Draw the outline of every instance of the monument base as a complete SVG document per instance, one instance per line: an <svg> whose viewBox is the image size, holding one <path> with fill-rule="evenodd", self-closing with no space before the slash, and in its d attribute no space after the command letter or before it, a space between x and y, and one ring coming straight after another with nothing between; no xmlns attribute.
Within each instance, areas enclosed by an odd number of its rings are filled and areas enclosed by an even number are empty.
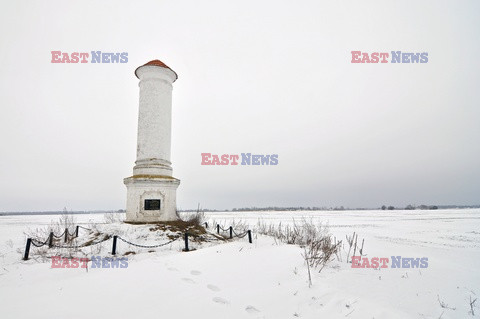
<svg viewBox="0 0 480 319"><path fill-rule="evenodd" d="M124 183L127 188L126 222L152 223L166 221L174 221L179 219L176 210L176 192L181 180L165 175L135 175L124 179Z"/></svg>

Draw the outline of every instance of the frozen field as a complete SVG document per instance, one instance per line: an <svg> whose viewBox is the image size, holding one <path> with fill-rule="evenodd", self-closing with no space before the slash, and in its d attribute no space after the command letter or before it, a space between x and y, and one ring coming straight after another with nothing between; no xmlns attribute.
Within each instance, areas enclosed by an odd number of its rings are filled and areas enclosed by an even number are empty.
<svg viewBox="0 0 480 319"><path fill-rule="evenodd" d="M29 229L46 227L60 216L0 216L0 294L1 318L54 318L62 316L81 318L88 316L111 318L386 318L478 318L480 313L480 300L473 305L474 316L469 303L480 295L480 273L477 268L480 257L480 209L470 210L400 211L234 212L206 213L207 220L211 224L215 221L226 226L239 221L247 223L254 232L254 244L249 244L245 237L225 244L198 246L198 250L186 253L181 252L183 242L179 241L151 252L146 249L136 249L134 255L128 255L128 269L52 269L50 260L34 258L28 261L21 261L26 239L24 233ZM345 260L333 262L320 273L313 271L313 286L309 289L307 269L301 256L302 249L296 246L280 244L269 237L255 235L256 223L287 224L299 223L304 219L328 224L330 233L339 240L355 231L360 239L365 239L364 253L368 258L399 256L406 258L428 257L428 268L390 268L353 268ZM76 215L77 223L87 226L97 222L99 228L113 233L121 230L126 238L141 238L142 233L118 224L104 224L104 215ZM119 243L119 254L132 250L125 243ZM108 256L112 240L106 242L101 254Z"/></svg>

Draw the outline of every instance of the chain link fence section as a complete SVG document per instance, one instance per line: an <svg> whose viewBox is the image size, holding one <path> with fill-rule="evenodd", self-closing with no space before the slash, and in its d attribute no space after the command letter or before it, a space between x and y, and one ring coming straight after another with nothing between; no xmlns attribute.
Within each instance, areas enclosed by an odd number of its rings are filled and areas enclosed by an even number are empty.
<svg viewBox="0 0 480 319"><path fill-rule="evenodd" d="M36 239L32 239L31 242L32 245L36 247L41 247L47 245L48 245L49 238L48 237L46 241L42 243L42 242Z"/></svg>
<svg viewBox="0 0 480 319"><path fill-rule="evenodd" d="M243 232L245 233L240 234L240 235L235 232L235 230L233 230L233 232L235 235L235 237L240 238L241 238L245 237L248 233L248 231Z"/></svg>
<svg viewBox="0 0 480 319"><path fill-rule="evenodd" d="M45 242L42 242L36 239L28 238L27 239L23 260L28 260L29 258L30 246L32 245L38 248L42 247L47 245L50 248L54 247L55 248L59 248L76 249L88 247L99 244L108 240L111 238L108 234L105 238L97 242L93 242L88 244L89 245L82 244L84 245L54 245L50 243L51 236L48 237Z"/></svg>
<svg viewBox="0 0 480 319"><path fill-rule="evenodd" d="M249 235L249 242L252 243L251 235L251 231L249 230L247 230L240 234L238 234L232 226L226 229L225 229L220 225L218 224L216 225L217 231L218 234L221 229L224 232L230 231L230 239L233 239L233 237L240 238L240 239L245 237L245 236Z"/></svg>
<svg viewBox="0 0 480 319"><path fill-rule="evenodd" d="M66 231L69 237L76 237L76 232L74 232L70 234L70 233L67 229Z"/></svg>
<svg viewBox="0 0 480 319"><path fill-rule="evenodd" d="M59 236L55 235L52 231L51 233L53 237L59 239L64 237L65 233L65 231L60 235Z"/></svg>
<svg viewBox="0 0 480 319"><path fill-rule="evenodd" d="M165 246L174 242L178 240L181 237L179 237L168 242L157 245L142 245L133 243L119 236L117 236L117 238L126 243L130 245L142 248L156 248L160 247Z"/></svg>
<svg viewBox="0 0 480 319"><path fill-rule="evenodd" d="M90 247L101 243L111 239L111 236L106 235L108 236L99 241L90 243L88 245L82 244L84 245L68 245L70 246L64 245L52 245L53 248L64 248L77 249L81 248Z"/></svg>
<svg viewBox="0 0 480 319"><path fill-rule="evenodd" d="M219 229L225 232L228 231L229 231L230 228L225 229L221 226L217 224L218 229Z"/></svg>
<svg viewBox="0 0 480 319"><path fill-rule="evenodd" d="M53 233L53 230L51 233L52 237L59 239L64 238L65 234L70 237L76 237L76 231L72 231L74 232L70 233L67 227L64 232L58 236ZM88 230L90 230L90 229L82 227L83 226L75 226L81 228Z"/></svg>

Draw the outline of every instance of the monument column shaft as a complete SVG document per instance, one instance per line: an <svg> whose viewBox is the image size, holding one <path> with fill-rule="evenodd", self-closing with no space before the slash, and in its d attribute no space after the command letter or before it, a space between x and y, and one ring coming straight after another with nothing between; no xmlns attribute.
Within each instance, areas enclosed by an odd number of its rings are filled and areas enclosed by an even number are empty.
<svg viewBox="0 0 480 319"><path fill-rule="evenodd" d="M134 170L134 175L159 175L172 176L172 171L170 157L171 148L172 92L173 88L172 84L176 78L176 74L169 69L153 66L144 66L135 71L140 80L139 85L140 94L139 101L138 131L137 136L137 155Z"/></svg>
<svg viewBox="0 0 480 319"><path fill-rule="evenodd" d="M171 136L171 120L172 98L172 85L164 80L153 78L142 80L139 82L140 91L138 127L137 144L137 163L154 160L153 159L166 161L170 166Z"/></svg>

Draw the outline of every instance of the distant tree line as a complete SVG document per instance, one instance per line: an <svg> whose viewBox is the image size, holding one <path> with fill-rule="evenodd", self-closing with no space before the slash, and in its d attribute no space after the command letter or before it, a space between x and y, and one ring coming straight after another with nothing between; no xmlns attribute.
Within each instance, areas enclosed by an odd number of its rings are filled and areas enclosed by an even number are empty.
<svg viewBox="0 0 480 319"><path fill-rule="evenodd" d="M344 206L334 207L283 207L271 206L269 207L252 207L234 208L230 210L228 209L221 210L211 209L207 209L201 208L200 210L204 212L221 212L230 211L234 212L257 211L332 211L355 210L369 210L365 208L345 208ZM198 210L196 209L188 209L184 210L179 208L178 212L193 212Z"/></svg>
<svg viewBox="0 0 480 319"><path fill-rule="evenodd" d="M234 208L230 210L226 209L227 210L200 209L203 211L208 212L213 212L230 211L235 212L258 211L334 211L357 210L371 210L376 208L347 208L343 206L328 207L322 206L324 207L301 207L279 207L275 206L263 207L256 207L252 207ZM417 209L424 210L435 210L440 208L434 205L418 205L420 206L408 205L403 208L397 208L393 206L388 206L384 205L380 208L383 210L413 210ZM196 210L181 210L187 212Z"/></svg>
<svg viewBox="0 0 480 319"><path fill-rule="evenodd" d="M408 205L404 208L403 209L406 210L417 210L415 209L424 210L437 210L438 208L438 206L432 205L420 205L417 207L413 205L409 204L411 205ZM395 210L396 208L393 206L388 206L384 205L380 208L383 210ZM401 207L397 209L402 209Z"/></svg>
<svg viewBox="0 0 480 319"><path fill-rule="evenodd" d="M328 210L327 208L323 207L279 207L273 206L275 207L254 207L234 208L233 207L232 212L253 211L299 211L303 210L307 211L324 210Z"/></svg>

